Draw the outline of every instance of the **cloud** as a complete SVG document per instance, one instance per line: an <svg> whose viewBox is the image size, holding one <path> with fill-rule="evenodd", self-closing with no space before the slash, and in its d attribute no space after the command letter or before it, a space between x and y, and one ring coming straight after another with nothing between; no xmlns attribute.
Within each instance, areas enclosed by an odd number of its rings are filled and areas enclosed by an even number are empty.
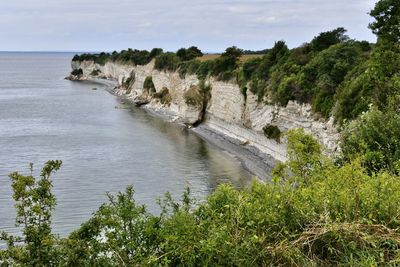
<svg viewBox="0 0 400 267"><path fill-rule="evenodd" d="M321 0L194 0L148 0L144 1L132 0L60 0L54 1L46 0L14 1L0 1L0 31L2 35L0 50L76 50L110 51L129 47L149 49L153 47L161 47L171 50L194 44L206 51L220 51L230 45L235 45L248 49L259 49L272 46L275 40L286 40L290 46L296 46L309 40L320 32L342 26L348 29L351 37L373 41L374 37L366 26L371 20L367 13L374 5L374 0L339 0L335 1Z"/></svg>

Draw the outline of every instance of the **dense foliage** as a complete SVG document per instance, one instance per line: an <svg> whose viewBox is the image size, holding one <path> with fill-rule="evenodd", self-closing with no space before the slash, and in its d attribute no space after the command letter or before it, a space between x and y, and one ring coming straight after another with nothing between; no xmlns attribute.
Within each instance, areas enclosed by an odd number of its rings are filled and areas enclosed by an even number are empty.
<svg viewBox="0 0 400 267"><path fill-rule="evenodd" d="M370 109L355 120L349 123L342 133L343 137L343 143L342 148L344 157L347 162L357 157L361 157L366 167L372 172L376 172L385 169L392 173L398 173L400 169L400 94L396 97L390 99L388 105L383 111L374 106L370 106Z"/></svg>
<svg viewBox="0 0 400 267"><path fill-rule="evenodd" d="M373 174L361 164L362 159L356 158L342 165L337 165L330 159L323 156L320 144L300 129L287 132L289 159L287 163L278 165L273 173L273 182L267 184L255 182L249 188L237 190L228 185L221 185L203 202L195 202L188 189L179 201L174 201L169 193L159 202L161 211L159 215L150 214L145 207L134 200L134 189L130 187L115 196L109 195L109 202L102 205L89 220L67 238L59 238L50 233L51 211L56 203L50 191L51 183L48 176L59 167L59 162L46 163L41 179L37 181L31 176L25 176L15 173L10 176L13 180L14 198L17 202L19 222L28 217L29 224L24 225L23 236L17 240L25 241L24 245L15 243L16 238L3 234L3 239L8 241L8 247L0 252L0 262L16 266L134 266L138 265L161 266L319 266L333 265L354 266L375 266L380 265L397 266L400 262L400 205L400 177L382 170Z"/></svg>
<svg viewBox="0 0 400 267"><path fill-rule="evenodd" d="M76 69L71 72L71 76L72 75L78 76L83 75L83 71L80 67L79 69Z"/></svg>
<svg viewBox="0 0 400 267"><path fill-rule="evenodd" d="M176 54L182 61L186 61L195 59L195 58L203 56L203 55L202 51L195 46L192 46L186 49L184 48L179 49L176 53Z"/></svg>
<svg viewBox="0 0 400 267"><path fill-rule="evenodd" d="M175 53L169 52L161 54L155 58L155 69L159 70L170 71L176 71L178 67L180 62L180 59Z"/></svg>
<svg viewBox="0 0 400 267"><path fill-rule="evenodd" d="M376 3L374 9L369 14L375 18L374 22L370 24L370 27L376 35L377 34L381 38L388 41L395 42L400 42L400 2L397 0L381 0Z"/></svg>
<svg viewBox="0 0 400 267"><path fill-rule="evenodd" d="M104 52L97 54L87 54L87 53L79 55L75 55L72 60L75 61L93 61L101 65L105 65L109 61L117 62L123 64L144 65L148 64L151 60L157 56L162 53L162 49L158 48L154 48L151 52L144 50L138 50L129 48L120 52L115 51L111 53L104 53Z"/></svg>

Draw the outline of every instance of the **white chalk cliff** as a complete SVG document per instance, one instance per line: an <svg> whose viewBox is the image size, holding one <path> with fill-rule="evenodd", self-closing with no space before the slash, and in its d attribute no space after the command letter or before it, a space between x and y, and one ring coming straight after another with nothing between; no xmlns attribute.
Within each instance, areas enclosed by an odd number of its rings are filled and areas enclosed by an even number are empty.
<svg viewBox="0 0 400 267"><path fill-rule="evenodd" d="M195 105L188 102L185 96L189 91L199 87L200 80L194 75L189 75L182 77L176 72L169 72L159 71L154 68L154 60L145 66L134 66L108 62L103 66L90 61L77 62L73 60L72 69L83 69L83 75L81 79L92 79L92 74L98 72L98 77L117 80L119 87L115 90L118 95L125 95L134 102L144 104L146 108L158 112L162 112L186 124L191 125L201 122L201 125L220 135L229 137L236 140L246 146L256 148L261 152L270 155L275 159L281 161L286 161L286 149L285 140L278 142L265 136L263 130L266 125L273 125L277 127L283 132L295 128L303 128L306 132L311 134L332 152L336 150L340 136L332 120L317 119L309 104L302 104L291 102L285 107L257 102L257 97L248 90L246 98L241 92L238 85L234 82L224 82L218 81L213 78L209 78L204 82L212 88L205 108L200 104ZM152 77L156 93L167 92L169 100L165 103L155 94L151 94L143 88L144 81L148 76Z"/></svg>

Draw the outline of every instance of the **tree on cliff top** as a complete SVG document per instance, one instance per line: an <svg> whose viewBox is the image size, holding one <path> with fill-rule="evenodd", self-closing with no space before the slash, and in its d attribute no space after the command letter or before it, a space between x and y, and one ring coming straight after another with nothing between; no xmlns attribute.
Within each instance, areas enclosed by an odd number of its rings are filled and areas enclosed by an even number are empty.
<svg viewBox="0 0 400 267"><path fill-rule="evenodd" d="M387 40L392 42L396 42L400 41L400 0L379 0L375 5L374 9L370 13L371 16L375 18L376 21L371 23L369 26L373 33L377 35L381 39Z"/></svg>
<svg viewBox="0 0 400 267"><path fill-rule="evenodd" d="M236 47L237 46L233 46L227 48L224 53L222 53L221 57L227 66L232 68L236 68L237 66L237 64L240 58L243 54L243 50Z"/></svg>
<svg viewBox="0 0 400 267"><path fill-rule="evenodd" d="M201 50L197 47L196 46L192 46L186 49L184 48L179 49L176 53L177 56L183 61L187 61L203 56L203 54Z"/></svg>
<svg viewBox="0 0 400 267"><path fill-rule="evenodd" d="M335 44L340 43L349 39L349 37L345 34L347 30L342 27L337 28L331 31L323 32L322 32L311 41L312 49L315 51L321 51Z"/></svg>
<svg viewBox="0 0 400 267"><path fill-rule="evenodd" d="M149 57L152 59L161 54L162 52L163 54L163 49L161 48L153 48L150 53Z"/></svg>

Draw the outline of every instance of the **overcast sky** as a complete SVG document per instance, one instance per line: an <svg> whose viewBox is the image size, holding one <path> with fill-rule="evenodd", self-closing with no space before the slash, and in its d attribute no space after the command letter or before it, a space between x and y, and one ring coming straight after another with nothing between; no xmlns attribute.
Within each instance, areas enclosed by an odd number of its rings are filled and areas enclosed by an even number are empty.
<svg viewBox="0 0 400 267"><path fill-rule="evenodd" d="M140 0L0 0L0 50L5 51L109 51L127 48L149 49L155 47L160 47L169 50L195 45L205 51L214 52L223 50L232 44L245 49L262 49L271 47L276 40L285 40L291 48L310 40L320 32L330 30L341 26L346 28L350 37L362 40L375 41L375 37L367 27L371 19L367 13L374 7L375 0Z"/></svg>

